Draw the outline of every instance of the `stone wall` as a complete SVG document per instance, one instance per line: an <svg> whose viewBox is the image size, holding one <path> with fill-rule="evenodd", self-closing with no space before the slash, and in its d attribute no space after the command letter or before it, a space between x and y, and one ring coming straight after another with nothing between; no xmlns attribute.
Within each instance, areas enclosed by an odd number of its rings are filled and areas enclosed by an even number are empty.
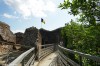
<svg viewBox="0 0 100 66"><path fill-rule="evenodd" d="M52 31L44 30L46 29L41 29L39 30L41 34L42 38L42 44L47 44L58 43L62 40L61 33L61 29L63 28L59 28L57 29Z"/></svg>
<svg viewBox="0 0 100 66"><path fill-rule="evenodd" d="M18 32L19 33L15 33L16 37L16 44L22 44L23 39L24 35L23 37L24 33Z"/></svg>
<svg viewBox="0 0 100 66"><path fill-rule="evenodd" d="M38 44L41 45L41 43L44 44L48 44L57 43L61 43L59 42L63 40L61 36L61 29L63 28L59 28L55 30L51 31L50 31L43 29L38 30L38 29L34 27L31 27L26 29L24 34L20 33L16 33L15 36L16 34L16 43L19 44L27 46L35 46L35 42L36 42L38 38Z"/></svg>
<svg viewBox="0 0 100 66"><path fill-rule="evenodd" d="M37 38L39 42L40 40L40 45L41 43L41 35L40 37L39 32L37 28L35 27L29 27L31 28L27 28L25 31L24 36L23 34L24 38L23 36L23 41L22 45L29 46L33 47L36 46Z"/></svg>

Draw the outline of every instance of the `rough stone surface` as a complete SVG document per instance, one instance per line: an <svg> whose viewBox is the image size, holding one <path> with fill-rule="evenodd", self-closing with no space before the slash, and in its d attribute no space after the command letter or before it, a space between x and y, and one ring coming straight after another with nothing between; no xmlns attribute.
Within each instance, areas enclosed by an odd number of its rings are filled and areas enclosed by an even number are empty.
<svg viewBox="0 0 100 66"><path fill-rule="evenodd" d="M11 32L10 27L10 26L5 23L4 23L0 21L0 41L3 41L15 43L16 41L16 36Z"/></svg>
<svg viewBox="0 0 100 66"><path fill-rule="evenodd" d="M40 40L37 38L42 38L39 36L38 37L39 33L38 29L34 27L29 27L31 28L27 28L25 31L23 39L23 43L22 44L27 46L31 46L34 47L37 41L37 39L38 39L39 42Z"/></svg>
<svg viewBox="0 0 100 66"><path fill-rule="evenodd" d="M58 28L59 29L53 30L53 31L49 31L44 29L40 29L39 31L37 28L34 27L27 28L24 34L23 34L19 32L15 34L16 35L16 42L17 44L26 45L26 46L34 46L37 39L38 39L38 42L40 42L38 43L39 45L42 43L42 44L52 44L52 43L58 43L63 40L61 36L61 30L62 28ZM40 43L40 44L39 43Z"/></svg>
<svg viewBox="0 0 100 66"><path fill-rule="evenodd" d="M44 30L46 29L41 29L39 30L41 34L42 38L42 43L44 44L48 44L57 43L61 41L62 40L61 35L61 28L59 28L57 29L52 31Z"/></svg>
<svg viewBox="0 0 100 66"><path fill-rule="evenodd" d="M16 42L16 37L12 32L10 29L10 26L9 25L5 23L0 21L0 55L6 54L11 51L12 51L13 47L13 46Z"/></svg>
<svg viewBox="0 0 100 66"><path fill-rule="evenodd" d="M0 43L0 55L6 54L10 52L13 48L12 47L14 46L10 45L1 45Z"/></svg>
<svg viewBox="0 0 100 66"><path fill-rule="evenodd" d="M19 33L15 33L16 37L16 44L22 44L23 39L24 35L23 37L24 33L18 32Z"/></svg>

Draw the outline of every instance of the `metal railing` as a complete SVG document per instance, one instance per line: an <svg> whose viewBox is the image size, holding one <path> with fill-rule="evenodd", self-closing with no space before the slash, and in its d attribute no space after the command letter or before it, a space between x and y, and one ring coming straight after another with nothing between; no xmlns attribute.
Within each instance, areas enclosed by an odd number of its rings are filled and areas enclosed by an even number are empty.
<svg viewBox="0 0 100 66"><path fill-rule="evenodd" d="M32 65L34 62L35 61L35 53L34 53L35 48L34 47L28 50L20 55L22 54L13 61L8 66L29 66ZM28 59L26 60L26 59ZM29 60L27 61L27 60Z"/></svg>

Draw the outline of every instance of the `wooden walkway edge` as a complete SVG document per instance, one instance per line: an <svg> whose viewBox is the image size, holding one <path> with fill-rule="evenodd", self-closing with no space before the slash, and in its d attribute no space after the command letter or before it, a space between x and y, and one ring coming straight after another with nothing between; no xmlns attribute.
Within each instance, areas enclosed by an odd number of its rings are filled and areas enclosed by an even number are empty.
<svg viewBox="0 0 100 66"><path fill-rule="evenodd" d="M57 58L57 53L55 52L53 53L52 53L39 62L35 62L33 66L49 66L49 65L53 60L56 56Z"/></svg>

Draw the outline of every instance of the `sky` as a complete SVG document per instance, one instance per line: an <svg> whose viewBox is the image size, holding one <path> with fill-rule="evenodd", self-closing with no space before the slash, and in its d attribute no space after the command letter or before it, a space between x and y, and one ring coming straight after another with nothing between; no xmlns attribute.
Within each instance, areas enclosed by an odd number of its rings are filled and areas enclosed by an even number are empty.
<svg viewBox="0 0 100 66"><path fill-rule="evenodd" d="M39 29L41 28L41 18L43 18L45 22L45 24L42 23L42 28L46 29L47 30L52 30L56 29L60 27L62 27L72 19L74 19L76 18L72 15L68 14L68 10L60 10L62 9L57 7L60 5L58 4L63 3L64 0L0 0L0 21L7 23L10 27L10 28L14 33L19 32L24 32L26 28L32 27L33 26Z"/></svg>

